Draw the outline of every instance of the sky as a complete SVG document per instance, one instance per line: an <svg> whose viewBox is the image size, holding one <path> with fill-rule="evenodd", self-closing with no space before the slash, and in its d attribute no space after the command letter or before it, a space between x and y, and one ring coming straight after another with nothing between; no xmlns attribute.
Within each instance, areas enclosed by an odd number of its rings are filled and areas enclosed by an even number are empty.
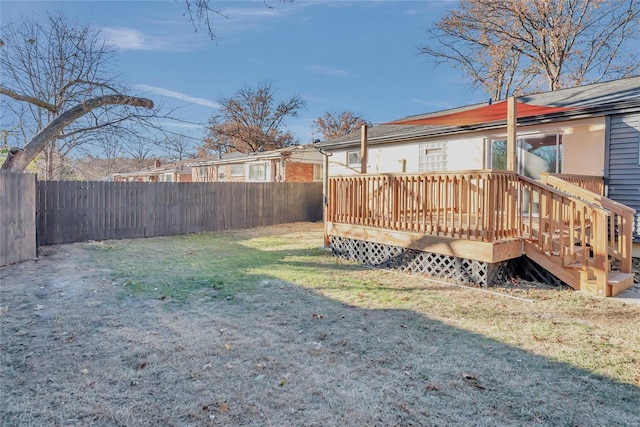
<svg viewBox="0 0 640 427"><path fill-rule="evenodd" d="M100 30L109 42L119 49L114 67L135 95L149 98L166 109L178 109L172 114L184 121L165 121L168 130L199 139L205 136L205 125L210 117L218 113L219 98L233 96L236 91L246 86L254 88L267 81L277 91L276 100L286 100L297 94L305 101L306 108L284 124L303 145L321 137L312 127L314 120L328 112L352 111L374 123L381 123L411 115L442 110L484 101L488 95L470 86L462 74L446 65L436 66L431 58L419 54L418 47L427 41L427 30L450 9L456 6L455 1L326 1L296 0L292 3L282 3L276 0L244 1L210 1L225 15L212 18L218 41L211 40L205 27L197 30L184 14L186 9L184 0L120 1L0 1L0 23L45 10L62 10L69 18Z"/></svg>

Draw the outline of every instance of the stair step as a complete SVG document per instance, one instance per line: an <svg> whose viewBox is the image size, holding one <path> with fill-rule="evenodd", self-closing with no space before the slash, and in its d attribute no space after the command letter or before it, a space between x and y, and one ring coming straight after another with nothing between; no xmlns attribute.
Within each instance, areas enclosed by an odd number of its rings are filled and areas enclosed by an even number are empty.
<svg viewBox="0 0 640 427"><path fill-rule="evenodd" d="M611 271L609 272L608 283L611 284L618 284L624 282L626 282L629 278L631 278L633 283L633 277L634 277L633 273L625 273L618 271Z"/></svg>
<svg viewBox="0 0 640 427"><path fill-rule="evenodd" d="M563 265L567 268L571 268L574 269L579 270L583 269L583 264L579 261L574 262L576 263L571 263Z"/></svg>
<svg viewBox="0 0 640 427"><path fill-rule="evenodd" d="M618 271L609 271L608 284L611 289L611 296L614 296L626 290L634 285L634 273L625 273Z"/></svg>

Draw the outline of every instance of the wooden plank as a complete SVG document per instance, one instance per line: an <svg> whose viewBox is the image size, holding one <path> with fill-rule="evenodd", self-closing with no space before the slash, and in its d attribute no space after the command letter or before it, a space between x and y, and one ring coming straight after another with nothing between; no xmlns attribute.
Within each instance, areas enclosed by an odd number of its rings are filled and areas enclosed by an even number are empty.
<svg viewBox="0 0 640 427"><path fill-rule="evenodd" d="M524 241L524 254L532 260L563 281L573 288L576 289L581 289L581 276L579 271L563 267L561 263L561 257L552 257L540 252L538 248L530 242Z"/></svg>
<svg viewBox="0 0 640 427"><path fill-rule="evenodd" d="M327 233L331 235L384 244L408 248L428 252L493 263L522 256L522 245L520 239L494 243L471 240L463 240L442 236L434 236L418 233L390 230L386 230L363 226L334 223L327 223Z"/></svg>
<svg viewBox="0 0 640 427"><path fill-rule="evenodd" d="M512 96L507 99L507 170L513 172L517 171L516 141L517 129L517 105L515 97Z"/></svg>
<svg viewBox="0 0 640 427"><path fill-rule="evenodd" d="M0 266L11 264L35 258L37 254L36 241L36 220L35 216L36 210L36 178L34 174L26 173L20 173L0 172L0 233L2 237L0 241Z"/></svg>

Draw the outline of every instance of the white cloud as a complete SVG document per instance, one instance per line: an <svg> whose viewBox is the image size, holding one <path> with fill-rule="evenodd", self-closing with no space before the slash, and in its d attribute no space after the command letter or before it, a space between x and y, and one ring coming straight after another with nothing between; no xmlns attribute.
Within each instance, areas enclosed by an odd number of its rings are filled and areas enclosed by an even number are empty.
<svg viewBox="0 0 640 427"><path fill-rule="evenodd" d="M193 50L200 45L192 38L188 38L186 34L177 37L174 33L146 33L137 29L122 27L102 27L101 31L107 42L122 50L164 51L186 51Z"/></svg>
<svg viewBox="0 0 640 427"><path fill-rule="evenodd" d="M130 28L119 27L115 28L106 27L101 30L109 43L114 45L118 48L124 50L167 50L167 45L158 39L145 34L138 30Z"/></svg>
<svg viewBox="0 0 640 427"><path fill-rule="evenodd" d="M199 105L213 108L218 109L222 108L220 104L214 101L208 100L204 98L194 97L178 92L167 89L146 85L139 84L135 86L141 90L181 100L188 103L198 104Z"/></svg>
<svg viewBox="0 0 640 427"><path fill-rule="evenodd" d="M350 74L346 71L341 69L323 66L317 65L311 65L304 68L309 71L314 73L327 75L334 76L347 76Z"/></svg>

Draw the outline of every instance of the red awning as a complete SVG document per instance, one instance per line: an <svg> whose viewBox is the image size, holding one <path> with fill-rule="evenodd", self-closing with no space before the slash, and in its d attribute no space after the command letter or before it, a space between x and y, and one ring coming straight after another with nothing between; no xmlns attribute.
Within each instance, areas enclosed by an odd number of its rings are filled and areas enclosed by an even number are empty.
<svg viewBox="0 0 640 427"><path fill-rule="evenodd" d="M416 119L409 119L390 122L385 124L398 125L425 125L458 126L475 125L479 124L506 120L507 116L507 100L497 102L493 104L458 112ZM517 118L522 118L548 114L566 111L573 109L570 107L556 107L532 105L518 102L516 107L517 113Z"/></svg>

